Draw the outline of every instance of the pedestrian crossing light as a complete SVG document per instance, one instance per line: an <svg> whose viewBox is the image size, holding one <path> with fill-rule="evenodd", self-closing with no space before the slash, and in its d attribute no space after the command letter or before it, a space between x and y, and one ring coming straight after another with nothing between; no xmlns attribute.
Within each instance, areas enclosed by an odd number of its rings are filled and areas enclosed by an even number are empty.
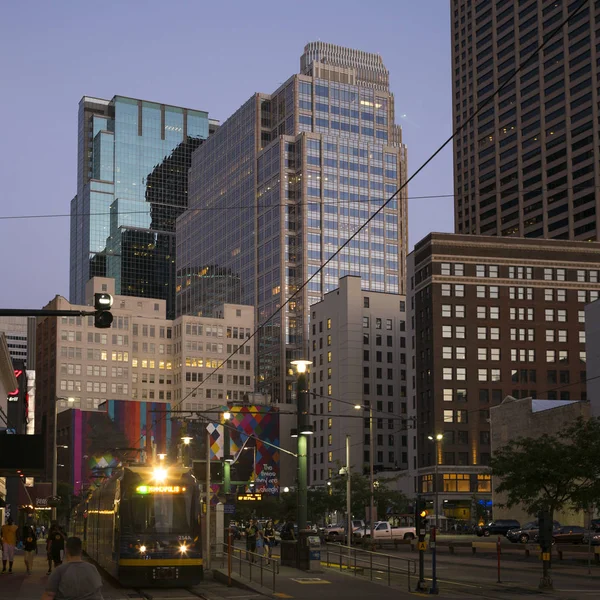
<svg viewBox="0 0 600 600"><path fill-rule="evenodd" d="M113 304L113 299L112 295L105 293L94 293L94 307L96 312L94 316L94 324L96 328L109 328L113 321L113 315L109 311Z"/></svg>

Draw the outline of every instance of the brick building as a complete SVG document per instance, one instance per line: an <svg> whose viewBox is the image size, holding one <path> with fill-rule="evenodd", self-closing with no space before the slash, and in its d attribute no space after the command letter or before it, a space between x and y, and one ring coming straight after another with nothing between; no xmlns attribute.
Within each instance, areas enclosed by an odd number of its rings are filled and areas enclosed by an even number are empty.
<svg viewBox="0 0 600 600"><path fill-rule="evenodd" d="M413 464L415 490L433 498L437 489L445 516L467 519L475 518L476 503L490 510L491 484L487 467L491 453L489 420L491 407L499 404L506 396L542 398L550 400L586 400L585 305L599 297L600 244L584 242L503 238L432 233L419 242L409 257L409 314L413 357L409 385L409 404L417 420L416 458Z"/></svg>

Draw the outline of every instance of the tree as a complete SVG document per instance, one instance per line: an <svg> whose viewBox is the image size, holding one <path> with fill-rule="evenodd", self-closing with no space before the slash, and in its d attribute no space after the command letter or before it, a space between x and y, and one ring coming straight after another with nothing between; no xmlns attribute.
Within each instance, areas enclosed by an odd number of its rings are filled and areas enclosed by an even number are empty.
<svg viewBox="0 0 600 600"><path fill-rule="evenodd" d="M404 494L391 488L391 484L398 480L400 476L378 479L374 491L374 497L378 517L382 517L389 512L397 513L406 512L408 505L408 500ZM353 471L351 477L351 508L353 514L364 514L366 508L370 503L370 477ZM329 508L330 511L336 510L346 512L346 478L342 476L332 480Z"/></svg>
<svg viewBox="0 0 600 600"><path fill-rule="evenodd" d="M534 515L544 510L553 512L567 508L582 508L598 501L600 494L600 419L595 418L587 420L581 418L555 435L546 434L536 438L521 438L510 442L496 451L491 462L492 474L499 482L496 488L496 493L504 493L506 497L505 506L510 507L522 505L528 513Z"/></svg>
<svg viewBox="0 0 600 600"><path fill-rule="evenodd" d="M600 496L600 419L579 419L556 434L546 434L536 438L527 437L511 441L496 451L491 462L492 474L498 481L496 492L505 494L506 499L502 506L510 507L522 505L528 513L533 515L542 514L552 523L556 511L568 508L581 509L597 503ZM552 582L548 574L549 560L544 559L540 588L552 588ZM547 547L543 552L550 552Z"/></svg>

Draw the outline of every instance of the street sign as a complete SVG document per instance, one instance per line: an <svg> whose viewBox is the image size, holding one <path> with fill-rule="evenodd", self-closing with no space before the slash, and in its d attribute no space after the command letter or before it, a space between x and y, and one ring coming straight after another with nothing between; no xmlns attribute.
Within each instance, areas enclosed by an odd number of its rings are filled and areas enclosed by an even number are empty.
<svg viewBox="0 0 600 600"><path fill-rule="evenodd" d="M542 553L542 560L545 561L550 561L550 553Z"/></svg>
<svg viewBox="0 0 600 600"><path fill-rule="evenodd" d="M418 549L419 551L423 551L427 550L427 542L423 541L422 542L418 542Z"/></svg>
<svg viewBox="0 0 600 600"><path fill-rule="evenodd" d="M233 504L224 504L224 514L235 514L235 505Z"/></svg>

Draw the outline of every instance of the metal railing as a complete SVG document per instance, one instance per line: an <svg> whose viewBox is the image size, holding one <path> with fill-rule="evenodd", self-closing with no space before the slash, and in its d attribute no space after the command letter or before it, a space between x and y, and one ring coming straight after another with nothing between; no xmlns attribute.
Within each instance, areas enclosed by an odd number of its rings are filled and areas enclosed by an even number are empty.
<svg viewBox="0 0 600 600"><path fill-rule="evenodd" d="M229 585L231 585L231 575L237 572L242 577L248 577L250 582L253 582L253 569L254 571L254 581L265 587L265 579L271 582L270 588L274 593L276 585L276 577L279 573L280 565L280 560L260 554L235 547L224 542L221 556L223 569L227 566Z"/></svg>
<svg viewBox="0 0 600 600"><path fill-rule="evenodd" d="M369 577L372 582L374 571L382 571L387 577L387 585L392 586L392 575L402 575L406 574L408 591L411 591L411 575L416 575L417 571L416 560L362 549L338 544L334 545L326 544L325 549L325 561L327 567L339 567L340 571L345 568L353 570L356 577L362 571L369 570ZM406 563L402 565L394 564L398 562Z"/></svg>

